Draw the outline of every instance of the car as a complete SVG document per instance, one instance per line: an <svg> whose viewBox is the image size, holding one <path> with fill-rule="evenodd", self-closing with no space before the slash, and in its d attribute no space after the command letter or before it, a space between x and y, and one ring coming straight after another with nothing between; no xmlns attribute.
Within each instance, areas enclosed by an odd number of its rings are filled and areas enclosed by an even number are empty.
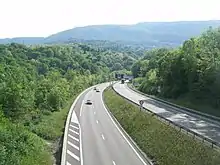
<svg viewBox="0 0 220 165"><path fill-rule="evenodd" d="M92 103L92 101L91 100L87 100L86 103L86 104L91 105Z"/></svg>
<svg viewBox="0 0 220 165"><path fill-rule="evenodd" d="M98 89L96 89L96 92L100 92L100 90Z"/></svg>
<svg viewBox="0 0 220 165"><path fill-rule="evenodd" d="M98 88L94 87L94 91L95 90Z"/></svg>

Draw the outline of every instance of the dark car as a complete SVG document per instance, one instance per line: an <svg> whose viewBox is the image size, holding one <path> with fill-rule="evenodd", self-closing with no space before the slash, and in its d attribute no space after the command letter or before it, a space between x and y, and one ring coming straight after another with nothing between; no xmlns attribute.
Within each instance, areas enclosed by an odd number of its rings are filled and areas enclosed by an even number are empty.
<svg viewBox="0 0 220 165"><path fill-rule="evenodd" d="M87 100L86 103L86 104L91 105L92 103L92 101L91 100Z"/></svg>
<svg viewBox="0 0 220 165"><path fill-rule="evenodd" d="M98 89L96 89L96 92L100 92L100 90Z"/></svg>
<svg viewBox="0 0 220 165"><path fill-rule="evenodd" d="M94 91L95 90L98 88L94 87Z"/></svg>

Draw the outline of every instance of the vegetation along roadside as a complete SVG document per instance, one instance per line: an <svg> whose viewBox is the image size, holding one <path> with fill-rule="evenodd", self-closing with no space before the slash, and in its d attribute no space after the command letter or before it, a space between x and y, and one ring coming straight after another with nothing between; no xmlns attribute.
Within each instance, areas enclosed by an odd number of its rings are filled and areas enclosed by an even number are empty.
<svg viewBox="0 0 220 165"><path fill-rule="evenodd" d="M126 65L129 70L135 59L123 53L117 53L102 51L81 44L28 46L12 43L13 44L0 45L0 161L0 165L42 165L59 164L60 160L60 153L63 131L67 113L75 97L82 91L92 85L106 81L113 71L123 69Z"/></svg>
<svg viewBox="0 0 220 165"><path fill-rule="evenodd" d="M111 89L107 89L104 93L104 100L107 106L125 130L137 144L142 150L145 153L152 159L156 161L157 164L162 165L170 165L170 161L174 165L215 165L220 164L220 152L209 147L203 144L180 132L174 128L167 125L163 123L153 116L149 114L144 112L140 112L138 107L128 102L120 96L119 96Z"/></svg>
<svg viewBox="0 0 220 165"><path fill-rule="evenodd" d="M132 73L135 78L133 82L137 87L139 83L138 90L147 94L154 95L158 97L177 104L203 112L220 117L220 88L219 84L220 80L220 34L220 28L215 29L211 28L198 37L187 39L180 47L173 49L161 48L147 51L145 55L132 66Z"/></svg>

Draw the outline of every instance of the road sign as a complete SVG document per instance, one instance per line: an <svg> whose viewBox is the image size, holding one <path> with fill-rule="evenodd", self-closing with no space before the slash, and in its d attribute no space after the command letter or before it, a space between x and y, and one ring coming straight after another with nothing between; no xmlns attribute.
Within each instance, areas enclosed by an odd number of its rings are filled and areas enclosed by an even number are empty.
<svg viewBox="0 0 220 165"><path fill-rule="evenodd" d="M143 100L139 100L140 105L143 105L144 101Z"/></svg>
<svg viewBox="0 0 220 165"><path fill-rule="evenodd" d="M143 107L144 100L143 102L143 100L139 100L140 106L140 111L142 111Z"/></svg>

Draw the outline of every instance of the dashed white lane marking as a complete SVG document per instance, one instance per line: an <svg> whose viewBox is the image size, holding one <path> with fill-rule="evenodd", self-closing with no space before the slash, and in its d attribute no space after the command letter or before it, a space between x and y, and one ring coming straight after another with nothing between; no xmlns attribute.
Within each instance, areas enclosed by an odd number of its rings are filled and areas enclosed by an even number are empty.
<svg viewBox="0 0 220 165"><path fill-rule="evenodd" d="M82 115L83 105L84 104L84 100L83 100L81 105L80 112L80 117Z"/></svg>
<svg viewBox="0 0 220 165"><path fill-rule="evenodd" d="M71 119L71 123L72 122L79 124L75 111L73 111Z"/></svg>
<svg viewBox="0 0 220 165"><path fill-rule="evenodd" d="M96 121L97 125L99 122L97 119Z"/></svg>
<svg viewBox="0 0 220 165"><path fill-rule="evenodd" d="M69 137L78 142L79 142L79 139L76 138L69 134L68 133L68 137Z"/></svg>
<svg viewBox="0 0 220 165"><path fill-rule="evenodd" d="M119 132L126 141L131 148L135 153L139 159L140 159L143 164L143 165L147 165L143 159L139 154L134 148L130 142L122 132L117 125L111 116L106 108L102 97L100 99L102 103L104 106L104 108L105 110L112 122L118 130Z"/></svg>
<svg viewBox="0 0 220 165"><path fill-rule="evenodd" d="M79 150L79 147L75 145L69 141L67 143L74 148L78 150Z"/></svg>
<svg viewBox="0 0 220 165"><path fill-rule="evenodd" d="M117 164L113 161L112 160L113 165L115 165Z"/></svg>
<svg viewBox="0 0 220 165"><path fill-rule="evenodd" d="M101 135L103 139L104 141L105 139L105 138L103 134Z"/></svg>
<svg viewBox="0 0 220 165"><path fill-rule="evenodd" d="M96 113L96 111L94 111L94 116Z"/></svg>
<svg viewBox="0 0 220 165"><path fill-rule="evenodd" d="M77 129L79 129L79 128L75 126L70 124L70 127Z"/></svg>
<svg viewBox="0 0 220 165"><path fill-rule="evenodd" d="M67 160L66 165L71 165Z"/></svg>
<svg viewBox="0 0 220 165"><path fill-rule="evenodd" d="M79 133L71 129L68 130L70 131L78 135L79 135Z"/></svg>
<svg viewBox="0 0 220 165"><path fill-rule="evenodd" d="M79 161L80 161L80 158L73 153L71 151L67 150L67 154L68 154L74 158L75 159Z"/></svg>

